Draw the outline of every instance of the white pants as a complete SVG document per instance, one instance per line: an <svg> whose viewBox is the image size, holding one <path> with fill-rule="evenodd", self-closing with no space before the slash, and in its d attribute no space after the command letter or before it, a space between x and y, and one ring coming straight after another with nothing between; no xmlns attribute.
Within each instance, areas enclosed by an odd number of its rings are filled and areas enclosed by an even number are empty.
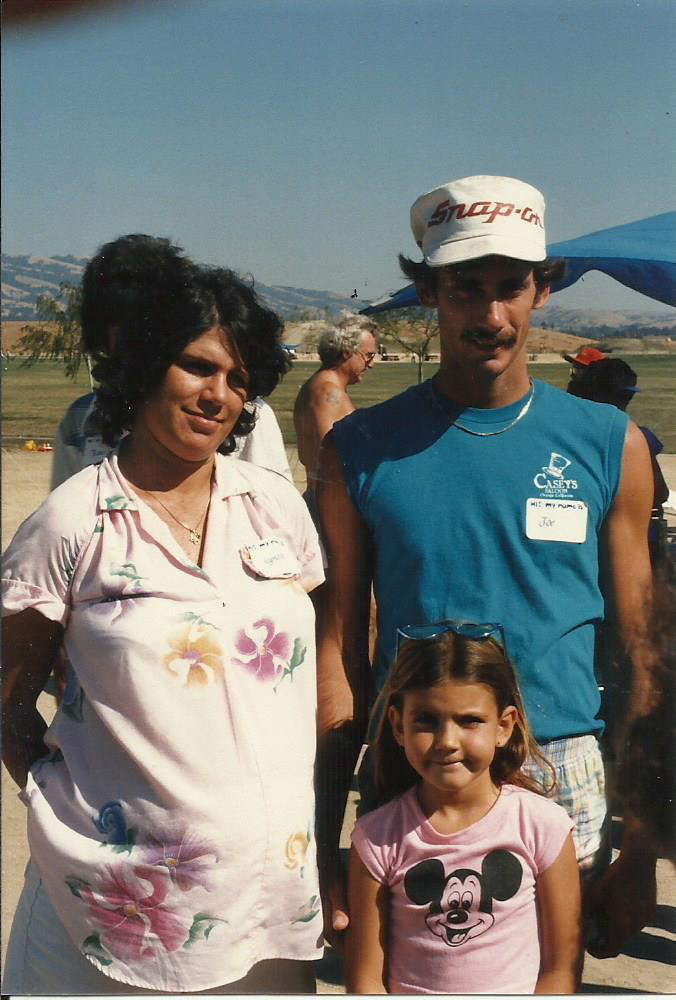
<svg viewBox="0 0 676 1000"><path fill-rule="evenodd" d="M2 993L23 996L36 994L77 996L88 995L165 995L158 991L144 989L116 981L96 969L76 948L53 909L43 886L37 867L29 861L22 891L12 925L2 979ZM315 993L315 982L312 962L285 960L270 960L258 963L244 979L200 992L204 994L239 993Z"/></svg>

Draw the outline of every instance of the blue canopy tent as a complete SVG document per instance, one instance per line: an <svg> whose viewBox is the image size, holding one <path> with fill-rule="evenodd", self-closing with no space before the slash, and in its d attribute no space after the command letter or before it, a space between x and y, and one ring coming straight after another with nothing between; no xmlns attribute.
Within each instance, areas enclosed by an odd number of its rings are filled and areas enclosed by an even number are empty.
<svg viewBox="0 0 676 1000"><path fill-rule="evenodd" d="M676 210L596 232L570 240L548 245L548 256L566 259L566 274L562 280L553 284L551 290L556 292L570 286L588 271L597 270L607 274L631 289L669 305L676 306ZM414 285L408 285L392 295L375 301L360 311L368 315L387 310L420 305Z"/></svg>

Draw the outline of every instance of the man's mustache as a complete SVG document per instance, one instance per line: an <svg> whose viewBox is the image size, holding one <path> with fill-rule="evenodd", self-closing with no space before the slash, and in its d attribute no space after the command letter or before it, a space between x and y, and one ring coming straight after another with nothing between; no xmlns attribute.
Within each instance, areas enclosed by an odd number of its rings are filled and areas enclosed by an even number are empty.
<svg viewBox="0 0 676 1000"><path fill-rule="evenodd" d="M505 336L495 332L474 328L463 331L462 338L465 340L476 340L497 343L507 343L512 341L516 338L513 334Z"/></svg>

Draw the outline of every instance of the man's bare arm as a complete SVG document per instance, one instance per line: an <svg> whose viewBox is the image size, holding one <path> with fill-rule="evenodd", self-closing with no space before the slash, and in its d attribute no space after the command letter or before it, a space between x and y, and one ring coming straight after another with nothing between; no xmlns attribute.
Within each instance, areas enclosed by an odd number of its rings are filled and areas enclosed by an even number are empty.
<svg viewBox="0 0 676 1000"><path fill-rule="evenodd" d="M652 604L652 574L647 539L647 535L653 499L653 485L650 453L643 435L635 424L630 422L625 442L620 488L607 520L606 544L610 579L614 601L615 623L621 648L630 661L632 682L629 716L643 714L650 709L652 698L652 673L651 669L653 650L648 631Z"/></svg>
<svg viewBox="0 0 676 1000"><path fill-rule="evenodd" d="M368 658L368 627L372 569L368 534L348 495L333 438L329 433L322 446L318 492L324 541L329 563L325 598L322 605L318 637L318 729L317 778L317 834L327 937L347 926L346 905L339 855L339 840L345 806L352 776L367 725L370 666Z"/></svg>
<svg viewBox="0 0 676 1000"><path fill-rule="evenodd" d="M625 442L620 489L607 521L606 544L619 645L631 666L632 687L628 711L629 719L648 712L653 702L653 645L648 631L651 612L652 577L647 542L647 533L653 496L653 481L649 450L640 429L630 422ZM622 853L592 889L592 903L604 929L605 942L593 949L598 958L617 955L624 942L649 922L654 912L656 900L655 869L656 855L636 817L625 816ZM627 898L632 900L632 906L625 905Z"/></svg>

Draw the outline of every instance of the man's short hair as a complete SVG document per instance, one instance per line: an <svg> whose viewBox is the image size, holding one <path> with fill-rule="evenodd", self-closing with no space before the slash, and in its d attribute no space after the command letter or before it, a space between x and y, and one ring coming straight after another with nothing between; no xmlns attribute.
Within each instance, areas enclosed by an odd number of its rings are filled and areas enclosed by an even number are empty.
<svg viewBox="0 0 676 1000"><path fill-rule="evenodd" d="M419 292L423 291L434 294L437 288L439 276L445 267L432 267L424 260L417 262L399 253L399 265L404 275L415 284ZM565 260L558 258L547 258L540 262L526 262L532 267L535 284L539 290L562 278L565 270ZM447 265L455 270L460 271L465 267L475 266L480 257L454 265Z"/></svg>
<svg viewBox="0 0 676 1000"><path fill-rule="evenodd" d="M336 367L360 348L362 334L374 331L374 323L365 317L351 315L339 320L337 324L321 334L318 345L318 353L323 367Z"/></svg>

